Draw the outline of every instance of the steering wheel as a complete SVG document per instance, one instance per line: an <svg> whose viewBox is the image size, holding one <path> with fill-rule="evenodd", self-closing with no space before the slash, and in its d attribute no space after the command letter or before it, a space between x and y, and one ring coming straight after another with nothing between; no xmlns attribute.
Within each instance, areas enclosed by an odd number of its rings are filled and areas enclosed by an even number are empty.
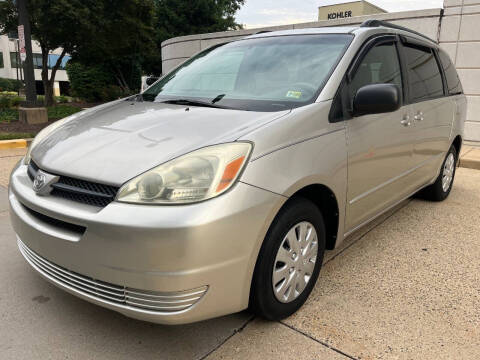
<svg viewBox="0 0 480 360"><path fill-rule="evenodd" d="M317 91L317 88L310 84L305 82L298 82L291 85L290 86L292 90L295 90L295 88L299 88L303 90L307 90L310 94L310 97L314 95Z"/></svg>

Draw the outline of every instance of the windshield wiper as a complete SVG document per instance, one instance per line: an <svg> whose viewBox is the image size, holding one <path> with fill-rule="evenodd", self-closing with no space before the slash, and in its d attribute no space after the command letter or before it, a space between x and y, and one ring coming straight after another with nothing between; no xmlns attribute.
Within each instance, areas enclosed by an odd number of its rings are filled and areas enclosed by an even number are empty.
<svg viewBox="0 0 480 360"><path fill-rule="evenodd" d="M221 100L225 97L226 94L220 94L216 96L211 102L213 104L214 104Z"/></svg>
<svg viewBox="0 0 480 360"><path fill-rule="evenodd" d="M184 99L172 99L170 100L166 100L161 102L163 103L172 104L183 105L187 105L205 107L217 108L228 109L228 107L217 105L211 102L206 102L198 100Z"/></svg>

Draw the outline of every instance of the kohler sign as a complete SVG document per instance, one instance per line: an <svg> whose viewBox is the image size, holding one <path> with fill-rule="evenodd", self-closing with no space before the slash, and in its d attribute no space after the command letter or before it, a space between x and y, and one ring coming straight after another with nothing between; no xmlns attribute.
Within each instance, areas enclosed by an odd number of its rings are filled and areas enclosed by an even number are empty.
<svg viewBox="0 0 480 360"><path fill-rule="evenodd" d="M350 10L345 10L347 11L343 11L330 13L327 15L327 19L330 20L343 18L347 18L352 17L352 11Z"/></svg>

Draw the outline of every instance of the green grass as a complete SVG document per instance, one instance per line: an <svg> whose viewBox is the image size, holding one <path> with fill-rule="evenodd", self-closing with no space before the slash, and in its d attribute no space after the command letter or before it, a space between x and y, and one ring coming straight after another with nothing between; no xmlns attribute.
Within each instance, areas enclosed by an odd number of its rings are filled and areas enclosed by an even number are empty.
<svg viewBox="0 0 480 360"><path fill-rule="evenodd" d="M60 105L53 106L47 108L48 115L48 119L51 120L56 119L60 119L69 116L82 110L81 108L63 104Z"/></svg>
<svg viewBox="0 0 480 360"><path fill-rule="evenodd" d="M31 138L35 137L35 134L31 133L0 133L0 140L4 140L23 139Z"/></svg>
<svg viewBox="0 0 480 360"><path fill-rule="evenodd" d="M13 121L17 121L18 119L18 110L16 109L0 109L0 123L9 123Z"/></svg>

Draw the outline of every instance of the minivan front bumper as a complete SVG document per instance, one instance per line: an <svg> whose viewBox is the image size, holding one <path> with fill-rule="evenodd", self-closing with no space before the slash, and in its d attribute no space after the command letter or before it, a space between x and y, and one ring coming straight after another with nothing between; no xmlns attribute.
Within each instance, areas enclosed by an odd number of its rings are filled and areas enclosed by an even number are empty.
<svg viewBox="0 0 480 360"><path fill-rule="evenodd" d="M101 209L55 197L36 195L32 188L32 183L27 174L27 166L21 164L12 172L9 190L10 214L20 250L29 263L45 278L65 290L89 301L122 313L130 317L153 322L168 324L188 323L240 311L248 306L250 284L258 252L269 225L286 198L241 182L222 196L198 204L175 206L156 206L128 204L113 202Z"/></svg>

